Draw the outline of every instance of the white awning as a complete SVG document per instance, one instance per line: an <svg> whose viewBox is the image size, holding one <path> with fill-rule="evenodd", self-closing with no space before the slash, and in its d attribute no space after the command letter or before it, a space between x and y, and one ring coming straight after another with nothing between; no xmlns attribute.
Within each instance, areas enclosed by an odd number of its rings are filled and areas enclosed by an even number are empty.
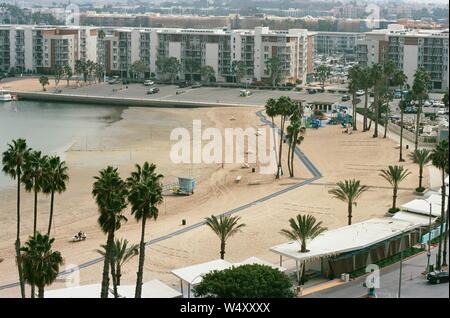
<svg viewBox="0 0 450 318"><path fill-rule="evenodd" d="M202 280L202 276L214 270L223 270L232 266L232 263L220 259L216 260L186 267L173 270L172 273L179 278L187 283L192 285L199 284Z"/></svg>
<svg viewBox="0 0 450 318"><path fill-rule="evenodd" d="M441 215L441 201L442 197L438 194L432 194L427 198L419 199L415 199L401 206L401 210L409 212L421 214L426 215L430 215L430 202L431 204L431 215L437 217Z"/></svg>
<svg viewBox="0 0 450 318"><path fill-rule="evenodd" d="M312 240L307 244L308 252L300 253L300 244L295 241L282 244L271 248L270 250L277 254L299 261L305 261L322 257L336 255L365 248L399 235L403 232L412 230L420 225L402 220L396 220L392 218L374 218L363 222L357 223L337 229L327 231L321 234Z"/></svg>
<svg viewBox="0 0 450 318"><path fill-rule="evenodd" d="M256 257L251 257L241 262L235 263L233 263L233 266L237 267L243 265L249 265L256 264L269 266L282 272L286 272L286 268L275 265L267 261L260 259Z"/></svg>
<svg viewBox="0 0 450 318"><path fill-rule="evenodd" d="M182 293L165 284L157 279L155 279L150 281L143 284L142 287L141 298L176 298L181 297ZM135 291L136 285L124 285L117 287L120 297L127 298L135 298Z"/></svg>
<svg viewBox="0 0 450 318"><path fill-rule="evenodd" d="M77 286L65 288L45 291L44 296L46 298L100 298L101 292L101 284L91 284L87 285ZM111 296L113 294L110 294L110 298Z"/></svg>
<svg viewBox="0 0 450 318"><path fill-rule="evenodd" d="M398 211L400 212L395 213L393 217L391 218L398 220L402 220L406 221L423 226L428 226L430 222L430 220L429 216L424 215L416 213L406 212L402 211ZM432 215L431 222L433 224L437 218L433 216Z"/></svg>

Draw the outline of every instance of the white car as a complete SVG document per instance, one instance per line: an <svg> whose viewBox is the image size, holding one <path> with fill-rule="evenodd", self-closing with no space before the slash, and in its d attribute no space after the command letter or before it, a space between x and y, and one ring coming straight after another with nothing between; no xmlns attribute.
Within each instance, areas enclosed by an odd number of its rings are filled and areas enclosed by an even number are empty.
<svg viewBox="0 0 450 318"><path fill-rule="evenodd" d="M143 86L151 86L155 84L154 81L150 80L145 80L143 84L145 85Z"/></svg>
<svg viewBox="0 0 450 318"><path fill-rule="evenodd" d="M365 91L363 90L358 90L356 93L357 96L363 96L365 93Z"/></svg>

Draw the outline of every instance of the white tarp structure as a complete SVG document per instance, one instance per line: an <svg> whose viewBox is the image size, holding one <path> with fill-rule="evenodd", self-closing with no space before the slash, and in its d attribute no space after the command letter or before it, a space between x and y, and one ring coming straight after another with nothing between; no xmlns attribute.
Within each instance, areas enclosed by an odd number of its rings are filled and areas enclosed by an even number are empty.
<svg viewBox="0 0 450 318"><path fill-rule="evenodd" d="M295 260L297 269L297 275L299 275L299 264L324 257L342 254L343 253L363 249L397 236L412 230L421 225L402 220L398 220L391 218L374 218L369 220L332 230L324 232L312 240L308 242L307 247L309 251L304 253L300 253L301 245L296 241L292 241L270 248L270 250L280 256L280 266L282 266L282 256Z"/></svg>
<svg viewBox="0 0 450 318"><path fill-rule="evenodd" d="M165 284L157 279L155 279L150 281L143 284L142 287L141 298L178 298L183 295L178 291ZM136 285L123 285L123 286L117 286L119 297L126 298L135 298L135 291Z"/></svg>
<svg viewBox="0 0 450 318"><path fill-rule="evenodd" d="M101 284L91 284L87 285L77 286L65 288L45 291L44 296L46 298L100 298L101 290Z"/></svg>
<svg viewBox="0 0 450 318"><path fill-rule="evenodd" d="M416 213L407 212L401 211L397 212L397 214L396 212L392 218L398 220L402 220L417 224L421 226L429 226L430 222L430 218L429 216ZM437 218L432 216L431 219L431 223L433 224Z"/></svg>
<svg viewBox="0 0 450 318"><path fill-rule="evenodd" d="M401 210L414 213L425 215L430 215L430 202L431 204L431 215L438 218L441 214L441 199L442 201L441 195L437 194L432 194L427 198L419 199L415 199L401 206ZM448 199L446 197L446 205Z"/></svg>

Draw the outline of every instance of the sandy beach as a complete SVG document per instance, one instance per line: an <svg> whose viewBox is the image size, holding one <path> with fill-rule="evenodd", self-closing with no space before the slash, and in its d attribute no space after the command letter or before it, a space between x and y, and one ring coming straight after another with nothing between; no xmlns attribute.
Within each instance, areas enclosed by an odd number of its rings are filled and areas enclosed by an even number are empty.
<svg viewBox="0 0 450 318"><path fill-rule="evenodd" d="M66 160L69 167L70 181L67 192L56 197L53 233L56 239L54 248L61 251L66 265L83 263L99 256L95 250L107 240L97 224L97 208L91 194L93 177L101 169L109 165L117 166L123 178L127 178L135 163L155 162L160 173L165 175L164 183L173 183L177 176L189 174L197 177L198 185L194 195L187 197L168 195L161 206L158 220L148 223L146 239L150 240L173 232L182 228L181 220L185 218L189 226L213 214L220 214L312 177L297 158L295 163L296 177L292 179L286 175L275 181L274 176L252 173L250 168L242 169L239 164L212 164L178 165L171 163L169 153L172 143L169 139L170 131L176 127L190 128L194 119L200 119L205 127L230 128L264 128L255 113L262 108L216 108L170 109L129 108L124 111L121 120L106 127L95 139L76 143L66 153ZM300 148L319 170L324 177L314 182L237 213L247 227L228 241L225 259L236 262L254 256L276 263L279 257L269 251L270 247L287 241L278 231L288 226L288 219L300 213L311 213L329 228L344 226L347 221L346 204L332 198L327 192L335 182L353 177L371 187L360 199L354 213L353 222L384 215L391 205L392 191L387 182L378 175L380 169L398 163L398 144L389 139L373 139L371 133L358 131L350 135L342 133L339 126L328 126L317 130L309 129ZM209 229L204 226L149 246L146 252L144 281L157 278L172 286L178 286L178 280L169 272L176 268L219 258L219 241ZM0 265L0 286L17 281L13 247L15 234L15 190L0 191L0 215L2 219L0 234L0 258L5 259ZM408 160L404 165L413 172L401 185L398 201L399 205L412 199L418 182L418 168ZM24 193L22 201L22 242L32 232L32 196ZM140 227L126 209L128 221L115 236L126 238L133 243L139 243ZM101 263L80 270L80 284L96 283L101 281ZM47 227L49 199L42 194L39 198L39 228L43 231ZM134 284L138 259L134 258L124 268L122 283ZM88 240L78 243L71 243L71 237L80 230L86 231ZM16 297L20 294L18 288L0 290L0 297ZM64 283L60 281L52 285L50 289L64 287ZM424 184L428 185L428 169L425 169ZM234 182L237 175L243 176L240 183Z"/></svg>

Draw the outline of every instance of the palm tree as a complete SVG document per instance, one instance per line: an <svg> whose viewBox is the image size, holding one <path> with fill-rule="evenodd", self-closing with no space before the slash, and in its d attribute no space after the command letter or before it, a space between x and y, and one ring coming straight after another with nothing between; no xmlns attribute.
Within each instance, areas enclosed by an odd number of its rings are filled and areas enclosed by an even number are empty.
<svg viewBox="0 0 450 318"><path fill-rule="evenodd" d="M439 243L437 261L437 268L441 270L441 266L446 266L447 242L447 236L449 219L447 210L447 217L445 218L446 185L445 184L445 174L449 172L449 145L448 140L442 140L437 146L431 153L430 157L433 165L441 171L441 179L442 183L441 194L441 218ZM444 249L443 256L441 259L442 242L442 238L444 238ZM445 232L443 226L446 221L446 227Z"/></svg>
<svg viewBox="0 0 450 318"><path fill-rule="evenodd" d="M293 112L298 105L292 101L290 97L282 96L278 98L275 104L276 112L280 117L280 141L278 159L278 165L276 178L279 179L283 173L282 168L282 146L284 142L285 125L288 118Z"/></svg>
<svg viewBox="0 0 450 318"><path fill-rule="evenodd" d="M220 241L220 255L221 259L224 259L225 252L226 242L229 238L240 231L246 224L238 224L240 217L235 216L235 217L227 215L221 215L217 217L213 215L210 217L206 218L206 225L219 237Z"/></svg>
<svg viewBox="0 0 450 318"><path fill-rule="evenodd" d="M348 225L352 225L352 213L353 205L357 205L356 201L361 195L363 193L368 190L368 187L364 185L361 185L359 180L351 179L352 180L339 181L334 189L327 191L336 198L342 201L347 203L348 207Z"/></svg>
<svg viewBox="0 0 450 318"><path fill-rule="evenodd" d="M163 188L161 182L163 175L156 173L156 165L145 162L142 167L136 164L136 169L127 180L129 191L128 200L131 205L131 212L135 217L138 222L142 220L141 237L139 251L139 262L137 276L135 295L136 299L141 297L143 275L143 269L145 258L145 229L146 221L152 219L156 220L158 216L158 205L163 202L162 192Z"/></svg>
<svg viewBox="0 0 450 318"><path fill-rule="evenodd" d="M65 161L61 161L58 156L53 156L48 159L47 163L44 169L43 193L50 194L50 209L49 220L47 234L49 237L50 235L53 217L54 203L54 196L56 192L60 194L66 190L66 184L69 180L68 171Z"/></svg>
<svg viewBox="0 0 450 318"><path fill-rule="evenodd" d="M125 239L116 239L114 244L113 257L115 269L115 276L114 278L118 287L121 283L122 269L123 265L133 258L135 256L139 254L139 248L138 244L134 244L128 247L129 242ZM107 255L106 254L106 245L102 244L102 249L98 249L97 252L103 256Z"/></svg>
<svg viewBox="0 0 450 318"><path fill-rule="evenodd" d="M363 127L363 131L367 131L368 129L367 121L368 113L369 90L373 85L373 83L372 79L370 75L370 69L369 67L365 67L361 69L361 71L359 81L359 83L362 89L364 89L365 97L364 108Z"/></svg>
<svg viewBox="0 0 450 318"><path fill-rule="evenodd" d="M408 91L409 92L404 95L402 90L402 98L399 104L400 112L400 143L399 158L399 162L404 162L403 155L403 140L404 120L404 113L406 108L410 105L412 98L412 92L408 90Z"/></svg>
<svg viewBox="0 0 450 318"><path fill-rule="evenodd" d="M44 298L44 287L52 284L55 280L59 272L59 268L63 263L63 259L60 252L52 250L52 245L54 241L54 238L50 239L48 235L43 235L38 232L34 237L30 236L30 238L21 249L22 254L21 255L23 266L23 272L25 281L29 283L30 285L38 287L38 298Z"/></svg>
<svg viewBox="0 0 450 318"><path fill-rule="evenodd" d="M305 253L309 251L307 248L307 241L313 239L325 231L326 231L326 227L322 227L322 221L317 222L316 218L311 215L299 215L295 219L291 218L289 221L290 225L290 229L282 229L280 233L290 239L298 242L301 246L300 253ZM303 263L302 269L303 268L300 281L303 284L304 278L305 267Z"/></svg>
<svg viewBox="0 0 450 318"><path fill-rule="evenodd" d="M289 220L290 226L290 230L284 229L281 230L281 233L290 239L297 241L301 247L300 253L305 253L309 251L307 248L307 240L313 239L325 231L326 231L326 228L322 227L322 221L317 222L316 218L311 215L300 215L300 214L296 216L296 219L292 218Z"/></svg>
<svg viewBox="0 0 450 318"><path fill-rule="evenodd" d="M370 72L370 77L374 87L374 119L375 125L373 137L376 138L378 137L378 126L380 107L380 101L382 88L385 82L384 79L384 75L383 77L384 71L382 65L378 64L375 64L371 67Z"/></svg>
<svg viewBox="0 0 450 318"><path fill-rule="evenodd" d="M25 298L25 284L23 279L20 252L21 243L20 242L20 211L21 195L20 188L23 168L31 149L27 145L25 139L17 139L8 144L8 148L2 155L2 164L3 166L2 171L13 179L17 181L17 224L15 248L16 252L16 261L18 269L20 286L21 294L22 298Z"/></svg>
<svg viewBox="0 0 450 318"><path fill-rule="evenodd" d="M415 141L415 150L419 149L418 148L419 131L420 121L420 117L422 110L423 103L428 97L428 88L430 85L431 79L429 73L422 67L417 69L414 75L414 80L412 88L413 96L414 94L414 99L418 101L418 105L416 117Z"/></svg>
<svg viewBox="0 0 450 318"><path fill-rule="evenodd" d="M290 117L290 124L287 128L287 133L286 137L289 143L288 156L288 168L291 179L294 177L294 157L296 146L301 144L304 139L304 135L307 129L302 125L303 109L301 103L297 103L297 104L294 108L292 113Z"/></svg>
<svg viewBox="0 0 450 318"><path fill-rule="evenodd" d="M425 165L431 161L430 152L429 150L425 149L418 149L413 152L409 154L410 159L416 164L419 166L419 185L416 191L421 192L425 191L422 185L423 175L423 169Z"/></svg>
<svg viewBox="0 0 450 318"><path fill-rule="evenodd" d="M363 77L362 70L359 66L360 65L355 65L350 69L348 73L349 83L348 87L349 91L352 95L352 115L353 123L352 121L353 130L357 130L356 121L357 123L356 116L357 98L356 93L361 87L362 89L361 82Z"/></svg>
<svg viewBox="0 0 450 318"><path fill-rule="evenodd" d="M398 188L399 185L410 173L408 169L404 169L403 166L393 165L395 166L389 166L387 170L383 169L382 169L380 174L378 174L382 177L392 185L393 189L393 198L392 207L390 210L391 213L394 213L398 211L398 208L396 207L396 203Z"/></svg>
<svg viewBox="0 0 450 318"><path fill-rule="evenodd" d="M98 222L103 232L107 234L106 249L106 253L103 266L103 270L101 294L101 298L108 298L109 280L109 269L111 266L112 275L114 278L113 249L115 231L119 230L122 223L127 221L126 217L121 213L127 205L126 201L127 191L126 183L120 177L117 168L109 167L100 171L98 176L94 177L96 181L94 182L93 187L92 194L95 199L99 212ZM117 287L113 279L114 294L117 295Z"/></svg>
<svg viewBox="0 0 450 318"><path fill-rule="evenodd" d="M71 79L73 75L72 68L67 64L65 64L64 67L64 73L66 78L67 84L68 87L70 83L70 79Z"/></svg>
<svg viewBox="0 0 450 318"><path fill-rule="evenodd" d="M45 86L49 85L49 78L46 76L41 76L39 79L39 83L42 85L43 91L47 91L46 90Z"/></svg>
<svg viewBox="0 0 450 318"><path fill-rule="evenodd" d="M246 71L245 63L243 61L239 60L233 60L231 66L231 72L234 78L235 83L240 83L243 76L245 75Z"/></svg>
<svg viewBox="0 0 450 318"><path fill-rule="evenodd" d="M266 101L265 110L266 114L271 118L272 122L272 128L274 128L274 117L278 115L277 112L276 104L276 100L272 98L270 98Z"/></svg>

